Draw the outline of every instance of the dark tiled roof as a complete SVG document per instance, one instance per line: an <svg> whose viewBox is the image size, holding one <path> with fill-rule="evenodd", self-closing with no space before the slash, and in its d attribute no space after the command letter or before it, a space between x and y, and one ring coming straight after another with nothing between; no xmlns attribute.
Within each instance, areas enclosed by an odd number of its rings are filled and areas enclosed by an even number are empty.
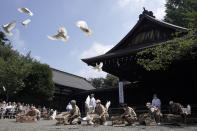
<svg viewBox="0 0 197 131"><path fill-rule="evenodd" d="M164 27L172 29L176 31L184 32L188 32L189 30L186 28L171 24L157 19L148 15L144 14L143 13L143 17L140 19L139 20L136 24L131 30L119 43L106 53L106 54L110 53L114 51L118 48L119 48L120 45L123 44L126 39L131 36L134 32L141 24L143 20L147 20L151 21L156 24L160 25Z"/></svg>
<svg viewBox="0 0 197 131"><path fill-rule="evenodd" d="M124 43L126 39L128 39L141 24L143 20L148 20L153 22L154 23L170 29L177 31L183 32L187 32L190 31L186 28L174 25L157 19L148 15L144 14L143 15L143 16L130 31L121 41L110 50L106 53L102 55L97 56L95 57L82 59L82 61L86 62L95 61L107 58L113 58L111 57L121 56L127 54L134 53L142 49L149 48L155 46L159 44L163 44L165 42L153 43L147 43L137 46L135 46L131 48L123 49L119 49L120 46Z"/></svg>
<svg viewBox="0 0 197 131"><path fill-rule="evenodd" d="M95 89L85 78L78 76L65 72L58 70L52 68L53 78L54 83L57 84L64 86L78 89L85 90L90 90Z"/></svg>

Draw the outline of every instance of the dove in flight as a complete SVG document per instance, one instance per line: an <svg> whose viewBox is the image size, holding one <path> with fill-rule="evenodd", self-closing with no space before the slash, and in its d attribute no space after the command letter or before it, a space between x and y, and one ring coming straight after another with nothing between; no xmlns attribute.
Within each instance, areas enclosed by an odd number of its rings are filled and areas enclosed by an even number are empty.
<svg viewBox="0 0 197 131"><path fill-rule="evenodd" d="M88 108L89 108L90 98L89 94L88 97L86 99L85 103Z"/></svg>
<svg viewBox="0 0 197 131"><path fill-rule="evenodd" d="M63 27L61 27L60 29L59 27L58 34L53 36L48 36L49 39L53 40L57 40L61 38L62 38L62 41L66 42L69 38L69 36L67 36L67 32L65 28Z"/></svg>
<svg viewBox="0 0 197 131"><path fill-rule="evenodd" d="M10 32L15 26L16 24L16 20L12 21L12 22L5 25L2 25L3 28L6 33L10 36L14 35L12 34L14 33Z"/></svg>
<svg viewBox="0 0 197 131"><path fill-rule="evenodd" d="M92 68L94 69L100 71L98 72L102 71L103 63L104 62L100 62L100 64L98 66L96 62L96 66Z"/></svg>
<svg viewBox="0 0 197 131"><path fill-rule="evenodd" d="M30 15L31 16L33 16L33 12L32 12L27 8L18 8L18 11L22 13L26 13Z"/></svg>
<svg viewBox="0 0 197 131"><path fill-rule="evenodd" d="M87 23L84 21L78 21L76 25L78 26L76 27L78 27L84 32L86 32L84 33L88 36L92 34L92 32L88 27Z"/></svg>
<svg viewBox="0 0 197 131"><path fill-rule="evenodd" d="M30 24L31 20L29 19L27 19L21 23L22 25L26 27L29 22Z"/></svg>
<svg viewBox="0 0 197 131"><path fill-rule="evenodd" d="M6 91L6 89L3 85L3 91Z"/></svg>
<svg viewBox="0 0 197 131"><path fill-rule="evenodd" d="M107 110L108 110L111 104L110 100L109 102L108 100L105 106Z"/></svg>

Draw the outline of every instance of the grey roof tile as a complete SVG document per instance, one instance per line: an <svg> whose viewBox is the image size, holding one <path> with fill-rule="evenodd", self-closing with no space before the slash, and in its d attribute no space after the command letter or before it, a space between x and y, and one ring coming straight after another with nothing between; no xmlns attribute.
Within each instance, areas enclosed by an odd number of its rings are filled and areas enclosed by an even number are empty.
<svg viewBox="0 0 197 131"><path fill-rule="evenodd" d="M85 78L78 76L65 72L55 69L52 68L53 78L54 83L57 84L64 86L70 87L83 90L90 90L95 89Z"/></svg>

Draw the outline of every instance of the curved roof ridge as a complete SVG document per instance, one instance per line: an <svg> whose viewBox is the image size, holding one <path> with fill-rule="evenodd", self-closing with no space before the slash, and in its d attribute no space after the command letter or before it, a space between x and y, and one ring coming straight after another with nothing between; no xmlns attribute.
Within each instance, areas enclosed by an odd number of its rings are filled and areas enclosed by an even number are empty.
<svg viewBox="0 0 197 131"><path fill-rule="evenodd" d="M187 31L188 31L190 30L184 27L178 26L164 21L157 19L146 14L144 14L145 17L149 19L155 21L153 22L158 22L158 24L163 24L167 26L172 28L179 29Z"/></svg>
<svg viewBox="0 0 197 131"><path fill-rule="evenodd" d="M135 25L124 38L119 41L118 44L115 45L112 49L105 53L106 54L111 53L121 45L128 37L132 35L134 31L141 23L144 19L147 19L158 24L162 26L166 26L165 27L181 31L186 32L190 31L189 30L189 29L179 26L165 22L161 20L159 20L146 14L141 14L141 16L137 23Z"/></svg>

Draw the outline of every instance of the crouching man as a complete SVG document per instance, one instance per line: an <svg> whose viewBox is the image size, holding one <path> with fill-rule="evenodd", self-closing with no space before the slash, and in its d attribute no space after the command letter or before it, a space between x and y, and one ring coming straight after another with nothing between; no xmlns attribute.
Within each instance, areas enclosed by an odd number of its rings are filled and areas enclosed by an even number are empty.
<svg viewBox="0 0 197 131"><path fill-rule="evenodd" d="M169 109L170 114L165 114L164 117L165 122L167 122L176 124L181 123L185 123L186 125L187 119L187 115L184 111L183 109L184 109L182 105L180 103L176 103L172 101L169 102L170 107L170 111Z"/></svg>
<svg viewBox="0 0 197 131"><path fill-rule="evenodd" d="M140 124L144 124L145 123L147 125L158 125L156 124L160 125L160 118L163 116L159 109L155 106L152 106L151 103L147 103L146 106L148 109L148 113L144 113L139 115L139 122Z"/></svg>
<svg viewBox="0 0 197 131"><path fill-rule="evenodd" d="M93 116L93 123L101 124L106 125L107 125L106 121L109 117L109 115L107 109L102 105L100 100L96 100L96 102L95 113L94 111L95 116Z"/></svg>
<svg viewBox="0 0 197 131"><path fill-rule="evenodd" d="M72 109L70 112L60 113L62 114L58 115L57 116L55 119L58 121L57 124L61 124L61 120L62 121L64 125L73 124L73 125L80 124L81 124L81 115L79 107L76 105L76 101L75 100L71 100L70 105L71 103Z"/></svg>
<svg viewBox="0 0 197 131"><path fill-rule="evenodd" d="M35 107L31 106L29 112L28 112L24 115L20 115L16 117L16 122L36 122L39 118L39 113L36 109Z"/></svg>
<svg viewBox="0 0 197 131"><path fill-rule="evenodd" d="M124 103L123 108L125 112L121 115L121 117L123 121L127 121L128 124L126 125L130 125L134 124L135 121L136 123L137 117L137 116L134 110L126 104L125 105Z"/></svg>
<svg viewBox="0 0 197 131"><path fill-rule="evenodd" d="M159 125L160 125L161 117L163 116L159 108L155 106L151 105L151 103L147 103L146 105L149 110L148 112L151 119L157 123Z"/></svg>

